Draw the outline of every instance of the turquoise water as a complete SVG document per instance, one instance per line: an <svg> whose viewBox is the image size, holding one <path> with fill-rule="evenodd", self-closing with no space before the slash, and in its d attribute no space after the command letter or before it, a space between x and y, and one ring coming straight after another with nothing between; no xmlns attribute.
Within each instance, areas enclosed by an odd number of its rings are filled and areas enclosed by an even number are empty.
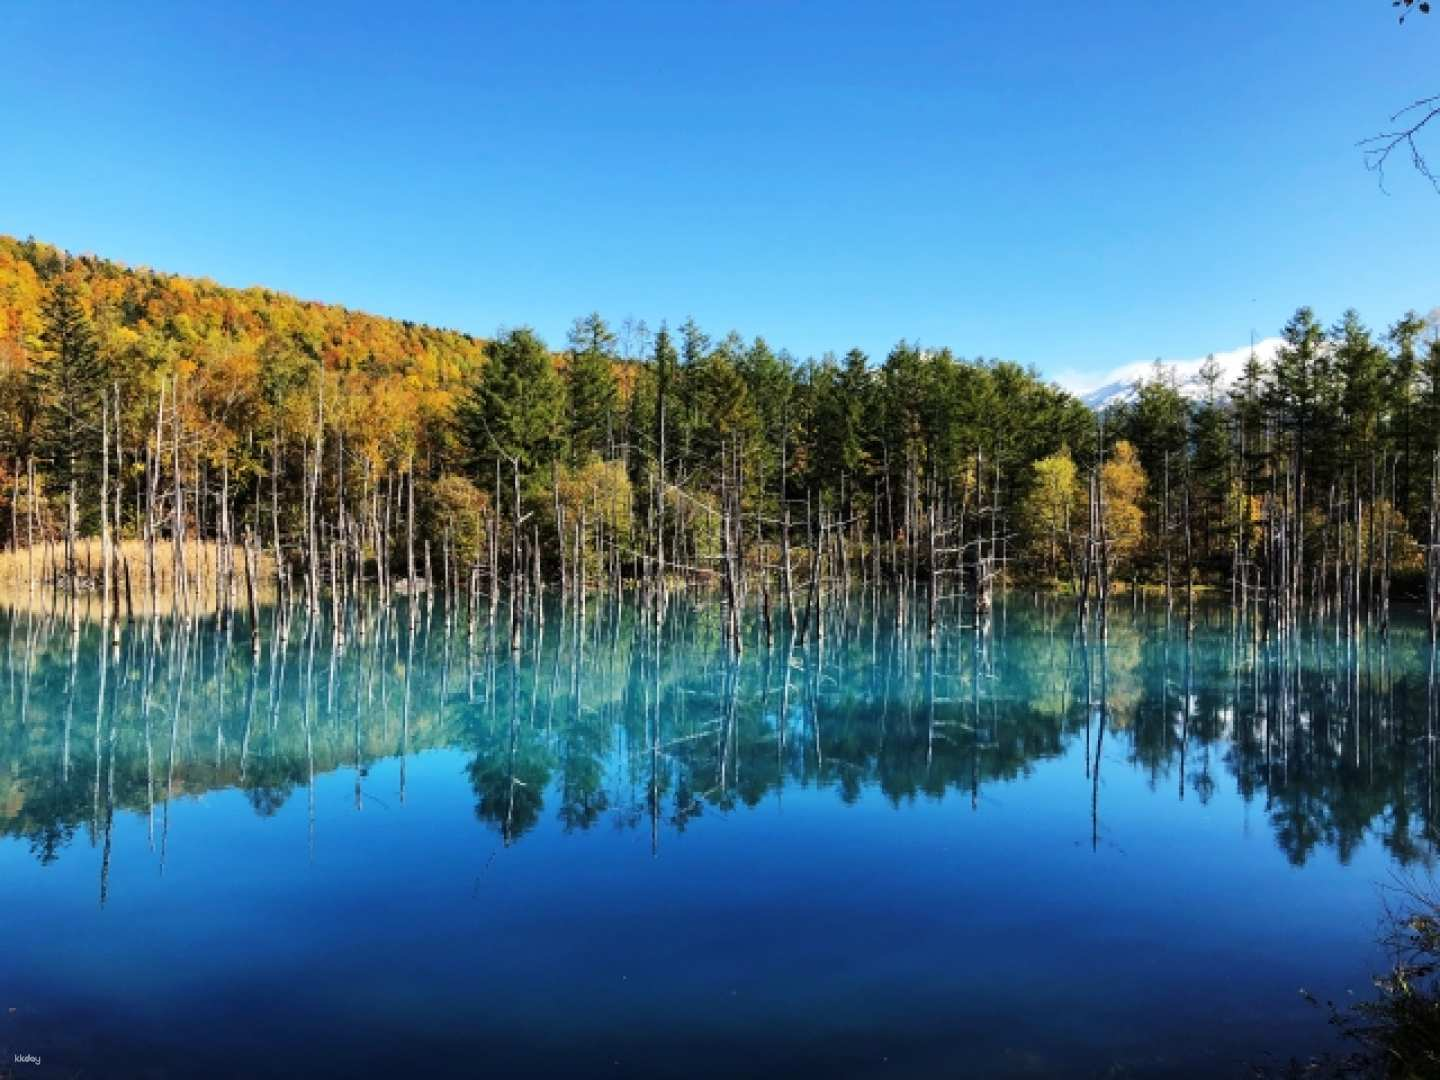
<svg viewBox="0 0 1440 1080"><path fill-rule="evenodd" d="M0 616L0 1015L5 1053L40 1057L15 1075L847 1075L1230 1075L1332 1046L1325 1018L1299 991L1341 1002L1369 993L1383 886L1431 859L1436 766L1429 644L1419 621L1402 617L1388 646L1312 633L1281 652L1235 637L1226 612L1203 611L1192 641L1161 607L1116 610L1105 645L1076 636L1069 608L1010 595L986 637L958 628L928 640L858 599L804 648L764 648L756 626L738 665L724 655L718 609L676 603L658 632L630 607L591 603L582 624L557 608L519 654L435 610L352 624L339 647L328 624L252 652L246 626L128 627L117 649L98 630L20 613Z"/></svg>

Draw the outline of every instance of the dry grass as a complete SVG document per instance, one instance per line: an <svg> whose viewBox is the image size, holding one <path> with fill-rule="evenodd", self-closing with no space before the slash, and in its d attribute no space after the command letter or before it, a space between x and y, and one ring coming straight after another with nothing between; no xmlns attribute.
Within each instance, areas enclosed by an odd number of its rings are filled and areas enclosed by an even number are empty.
<svg viewBox="0 0 1440 1080"><path fill-rule="evenodd" d="M0 598L9 606L23 610L29 607L49 609L68 592L53 585L64 572L64 543L0 551ZM192 615L218 610L216 578L221 552L219 544L208 541L187 541L183 548ZM124 567L128 566L130 604L135 614L150 614L152 602L144 542L128 539L119 544L122 567L119 582L121 612L126 611L126 578ZM91 536L78 542L76 558L77 575L95 582L95 587L80 594L80 607L98 618L102 612L98 586L102 572L100 539ZM162 615L174 610L176 600L173 544L166 540L155 547L155 610ZM274 561L263 553L258 562L257 595L263 603L274 596ZM246 606L243 550L237 548L232 604L242 609Z"/></svg>

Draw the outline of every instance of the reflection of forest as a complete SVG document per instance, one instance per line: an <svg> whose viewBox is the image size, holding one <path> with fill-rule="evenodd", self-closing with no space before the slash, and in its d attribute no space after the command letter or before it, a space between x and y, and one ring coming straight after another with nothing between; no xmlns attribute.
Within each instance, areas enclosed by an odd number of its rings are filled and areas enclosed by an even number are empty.
<svg viewBox="0 0 1440 1080"><path fill-rule="evenodd" d="M1231 633L1228 614L1212 613L1190 641L1159 614L1116 613L1105 649L1076 635L1067 606L1009 603L986 638L955 629L933 643L860 600L835 612L824 638L797 649L753 647L734 665L721 649L719 614L708 607L673 606L660 631L628 605L592 604L583 623L557 610L518 656L430 610L412 633L407 619L371 615L369 633L336 650L325 626L252 656L247 631L203 623L188 633L169 623L135 625L113 649L95 625L78 629L22 612L0 621L7 657L0 779L0 827L49 862L81 830L105 839L117 809L144 815L162 845L169 800L221 788L242 789L258 814L268 815L324 771L354 769L359 802L368 764L442 746L467 751L478 816L515 841L549 810L568 831L608 820L660 834L707 810L754 804L782 786L827 787L847 802L874 786L893 802L952 794L976 804L986 783L1014 778L1084 739L1087 771L1098 748L1123 755L1155 785L1206 802L1220 782L1263 804L1281 850L1300 864L1318 847L1334 847L1343 860L1371 832L1402 862L1427 857L1435 833L1432 675L1428 640L1419 624L1398 626L1387 645L1310 635L1279 650Z"/></svg>

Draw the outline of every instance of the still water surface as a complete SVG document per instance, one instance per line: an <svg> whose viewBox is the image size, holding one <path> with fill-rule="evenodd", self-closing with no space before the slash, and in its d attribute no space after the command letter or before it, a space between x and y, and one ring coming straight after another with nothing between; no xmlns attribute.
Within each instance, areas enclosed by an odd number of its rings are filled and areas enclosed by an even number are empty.
<svg viewBox="0 0 1440 1080"><path fill-rule="evenodd" d="M129 629L115 651L92 623L79 630L21 612L0 617L0 1022L5 1052L42 1058L16 1075L837 1075L1233 1075L1330 1046L1325 1017L1299 994L1348 1001L1384 962L1375 941L1383 884L1430 861L1435 828L1430 648L1419 620L1401 620L1388 647L1315 633L1282 652L1235 637L1226 612L1205 612L1192 640L1160 609L1116 611L1106 646L1077 637L1068 606L1009 598L988 635L898 632L891 609L856 602L820 642L765 652L756 633L738 665L725 659L716 610L676 604L658 634L628 607L591 604L583 624L557 611L517 656L431 610L412 633L403 612L334 648L328 627L252 655L245 627Z"/></svg>

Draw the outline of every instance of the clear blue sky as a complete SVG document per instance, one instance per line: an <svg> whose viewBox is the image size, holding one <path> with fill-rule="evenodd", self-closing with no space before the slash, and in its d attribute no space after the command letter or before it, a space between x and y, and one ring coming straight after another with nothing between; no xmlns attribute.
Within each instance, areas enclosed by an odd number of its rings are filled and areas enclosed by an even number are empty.
<svg viewBox="0 0 1440 1080"><path fill-rule="evenodd" d="M77 3L13 0L0 8L0 231L236 285L255 284L485 334L526 322L558 346L572 317L590 310L677 322L692 313L707 330L759 334L802 357L857 344L879 356L899 337L1032 364L1049 374L1095 370L1149 357L1198 355L1271 333L1303 302L1331 320L1350 304L1379 327L1407 308L1440 305L1440 198L1398 161L1384 195L1352 145L1413 97L1440 91L1440 14L1399 27L1386 0L1276 2L694 3Z"/></svg>

